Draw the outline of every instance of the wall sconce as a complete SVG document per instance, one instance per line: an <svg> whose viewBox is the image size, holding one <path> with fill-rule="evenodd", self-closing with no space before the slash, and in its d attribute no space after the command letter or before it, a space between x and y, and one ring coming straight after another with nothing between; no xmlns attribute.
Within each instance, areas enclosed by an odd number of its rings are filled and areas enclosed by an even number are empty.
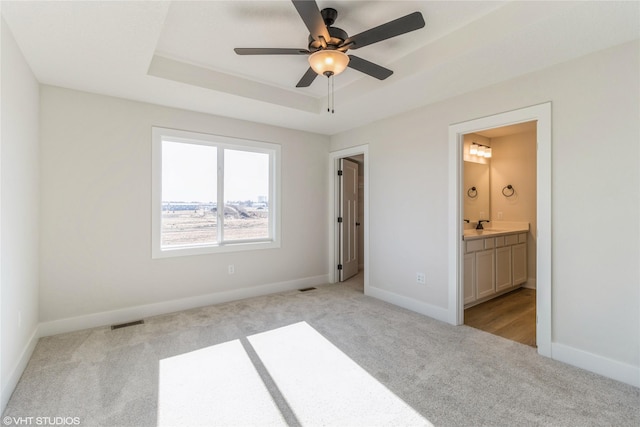
<svg viewBox="0 0 640 427"><path fill-rule="evenodd" d="M491 158L492 156L492 151L491 147L479 144L477 144L474 142L470 145L469 154L471 155L475 155L481 157L487 158Z"/></svg>

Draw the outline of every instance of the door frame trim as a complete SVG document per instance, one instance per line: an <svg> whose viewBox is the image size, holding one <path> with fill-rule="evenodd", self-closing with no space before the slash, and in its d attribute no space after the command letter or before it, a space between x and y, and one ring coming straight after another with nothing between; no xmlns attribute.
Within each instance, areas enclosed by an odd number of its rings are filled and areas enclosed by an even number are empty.
<svg viewBox="0 0 640 427"><path fill-rule="evenodd" d="M551 165L551 153L552 135L551 131L552 109L551 102L536 105L455 124L449 125L449 221L448 256L449 260L448 307L448 322L455 325L462 325L464 317L464 295L462 287L463 247L462 241L463 219L462 207L463 141L464 134L530 121L537 121L537 205L536 298L537 314L536 337L538 353L547 357L552 357L551 349L552 335L552 268Z"/></svg>
<svg viewBox="0 0 640 427"><path fill-rule="evenodd" d="M339 163L339 159L359 155L364 155L363 165L364 189L363 201L364 217L363 231L364 235L363 259L364 267L364 292L368 295L369 281L369 152L369 148L367 144L330 152L329 156L329 227L328 229L332 231L329 234L329 279L330 283L336 283L339 277L337 266L339 262L339 232L337 220L339 213L339 182L338 177Z"/></svg>

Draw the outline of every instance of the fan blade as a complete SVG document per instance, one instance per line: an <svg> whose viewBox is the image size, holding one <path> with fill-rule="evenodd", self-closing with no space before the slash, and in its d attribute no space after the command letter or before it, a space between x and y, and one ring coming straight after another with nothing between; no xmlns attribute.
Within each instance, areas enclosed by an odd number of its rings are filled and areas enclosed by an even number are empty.
<svg viewBox="0 0 640 427"><path fill-rule="evenodd" d="M310 67L297 84L296 87L306 87L310 86L315 79L317 75L317 73L311 68Z"/></svg>
<svg viewBox="0 0 640 427"><path fill-rule="evenodd" d="M320 41L321 36L325 42L330 41L330 36L316 2L315 1L301 0L291 0L294 6L307 27L314 40Z"/></svg>
<svg viewBox="0 0 640 427"><path fill-rule="evenodd" d="M425 22L420 12L415 12L405 16L373 28L358 34L347 39L341 46L349 45L349 49L356 49L384 40L413 31L425 27Z"/></svg>
<svg viewBox="0 0 640 427"><path fill-rule="evenodd" d="M285 48L235 48L234 50L236 54L241 55L307 55L311 52L305 49Z"/></svg>
<svg viewBox="0 0 640 427"><path fill-rule="evenodd" d="M349 55L350 60L348 66L349 67L369 75L378 79L383 80L392 75L393 71L376 64L353 55Z"/></svg>

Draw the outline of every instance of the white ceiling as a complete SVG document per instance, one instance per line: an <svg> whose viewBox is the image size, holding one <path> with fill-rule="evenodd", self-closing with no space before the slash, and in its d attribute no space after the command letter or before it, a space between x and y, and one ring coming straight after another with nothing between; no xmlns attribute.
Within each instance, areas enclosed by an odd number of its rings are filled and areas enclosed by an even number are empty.
<svg viewBox="0 0 640 427"><path fill-rule="evenodd" d="M2 1L2 13L39 82L54 85L330 135L495 83L640 37L640 2L581 2L391 1L318 1L319 8L332 7L338 10L336 25L352 35L415 11L422 12L427 25L422 29L351 52L394 71L392 76L382 82L349 68L335 79L335 114L326 113L327 78L320 77L308 88L294 88L308 67L305 56L237 56L233 47L279 47L306 48L308 32L290 1L99 1L46 2Z"/></svg>

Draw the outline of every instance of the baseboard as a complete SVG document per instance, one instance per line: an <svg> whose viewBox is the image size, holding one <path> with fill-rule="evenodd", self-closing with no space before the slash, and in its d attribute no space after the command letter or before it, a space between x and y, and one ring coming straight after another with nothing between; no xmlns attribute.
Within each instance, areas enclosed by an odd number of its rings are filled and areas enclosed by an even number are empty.
<svg viewBox="0 0 640 427"><path fill-rule="evenodd" d="M407 309L444 322L447 322L449 313L447 309L439 307L401 295L372 286L368 286L365 291L366 295L379 299L384 301Z"/></svg>
<svg viewBox="0 0 640 427"><path fill-rule="evenodd" d="M581 350L557 343L552 343L552 358L559 361L590 371L598 374L636 387L640 387L640 367L627 364Z"/></svg>
<svg viewBox="0 0 640 427"><path fill-rule="evenodd" d="M23 373L32 355L40 336L39 327L37 325L33 332L23 350L16 364L10 373L5 384L2 385L1 399L0 403L1 407L0 413L3 413L9 400Z"/></svg>
<svg viewBox="0 0 640 427"><path fill-rule="evenodd" d="M525 288L532 289L536 289L536 278L528 278L524 285L522 286Z"/></svg>
<svg viewBox="0 0 640 427"><path fill-rule="evenodd" d="M127 322L134 320L205 306L297 289L304 287L316 286L328 283L329 279L328 274L310 277L240 289L213 293L204 295L157 303L138 306L57 320L40 323L40 336L47 336L91 328Z"/></svg>

